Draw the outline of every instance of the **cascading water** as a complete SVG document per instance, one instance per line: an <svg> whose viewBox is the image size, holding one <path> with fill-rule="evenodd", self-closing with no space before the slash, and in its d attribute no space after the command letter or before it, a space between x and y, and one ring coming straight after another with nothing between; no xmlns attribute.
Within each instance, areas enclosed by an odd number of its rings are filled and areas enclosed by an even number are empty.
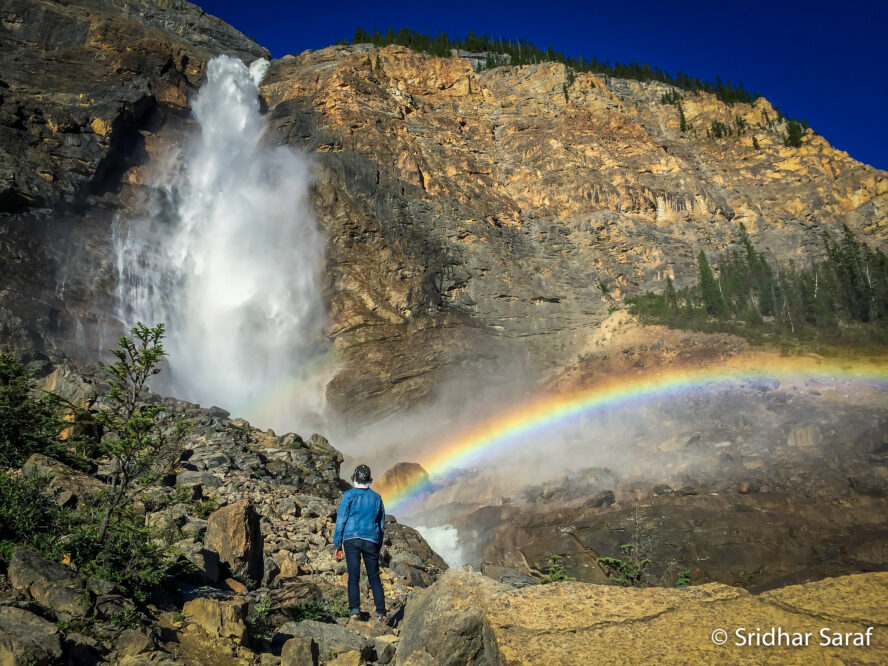
<svg viewBox="0 0 888 666"><path fill-rule="evenodd" d="M259 59L248 68L236 58L221 55L208 63L207 79L191 105L201 131L176 152L154 180L155 186L146 218L119 221L115 229L119 315L125 324L165 322L171 377L165 389L176 396L200 403L222 405L237 415L262 420L256 424L284 428L305 426L305 417L318 407L307 403L310 395L323 395L323 386L303 390L307 365L318 378L319 334L325 316L318 283L324 256L324 242L308 202L309 166L307 158L285 147L262 145L264 126L259 107L258 86L270 63Z"/></svg>

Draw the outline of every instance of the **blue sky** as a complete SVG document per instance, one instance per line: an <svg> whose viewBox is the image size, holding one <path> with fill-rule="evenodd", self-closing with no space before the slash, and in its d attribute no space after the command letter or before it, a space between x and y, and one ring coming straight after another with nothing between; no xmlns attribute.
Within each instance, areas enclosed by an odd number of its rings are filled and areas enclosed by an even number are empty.
<svg viewBox="0 0 888 666"><path fill-rule="evenodd" d="M275 57L330 45L341 39L350 39L357 24L367 30L405 27L435 33L439 30L463 37L469 30L526 39L544 49L550 45L568 55L582 55L610 61L637 61L710 80L717 74L767 97L789 116L805 119L834 145L863 162L888 170L888 81L885 43L888 39L888 1L798 2L745 0L697 2L635 0L631 2L486 1L472 2L385 2L341 0L323 3L226 0L205 0L199 3L208 13L219 16L270 50Z"/></svg>

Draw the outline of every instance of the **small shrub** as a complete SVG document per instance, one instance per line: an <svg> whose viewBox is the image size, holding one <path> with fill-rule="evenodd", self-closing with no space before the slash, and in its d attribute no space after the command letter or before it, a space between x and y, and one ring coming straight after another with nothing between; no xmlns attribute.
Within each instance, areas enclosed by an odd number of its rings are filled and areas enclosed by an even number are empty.
<svg viewBox="0 0 888 666"><path fill-rule="evenodd" d="M104 539L99 539L97 514L93 511L78 515L78 523L70 536L66 539L65 548L70 552L72 563L90 579L107 580L115 583L129 596L141 604L147 602L151 589L162 581L171 562L171 550L154 541L157 535L155 531L145 526L138 517L128 512L118 514L117 520L108 527Z"/></svg>
<svg viewBox="0 0 888 666"><path fill-rule="evenodd" d="M272 608L272 602L271 598L264 595L254 607L252 613L247 622L250 634L255 637L260 637L269 635L273 628L270 621L270 615Z"/></svg>
<svg viewBox="0 0 888 666"><path fill-rule="evenodd" d="M685 570L680 573L676 583L676 587L681 588L685 588L691 585L691 570Z"/></svg>
<svg viewBox="0 0 888 666"><path fill-rule="evenodd" d="M211 497L200 502L196 506L196 515L202 519L206 519L219 508L218 502Z"/></svg>
<svg viewBox="0 0 888 666"><path fill-rule="evenodd" d="M335 592L332 600L327 602L328 611L334 618L341 617L349 617L350 610L345 592L340 589Z"/></svg>
<svg viewBox="0 0 888 666"><path fill-rule="evenodd" d="M0 472L0 564L6 566L16 545L23 545L53 559L57 559L64 548L60 542L60 536L65 533L66 520L68 512L56 506L44 492L47 482L46 478L38 475L16 476L6 472Z"/></svg>
<svg viewBox="0 0 888 666"><path fill-rule="evenodd" d="M640 587L644 585L645 579L645 571L651 563L650 558L639 558L636 554L636 550L632 544L622 544L621 549L624 555L624 559L600 557L596 561L605 568L605 573L619 585L629 587Z"/></svg>
<svg viewBox="0 0 888 666"><path fill-rule="evenodd" d="M108 623L113 627L124 629L135 629L140 627L144 617L143 613L134 607L130 607L113 614L108 618Z"/></svg>
<svg viewBox="0 0 888 666"><path fill-rule="evenodd" d="M797 148L802 146L804 134L804 128L802 124L795 120L789 120L787 123L787 131L784 137L784 145L790 147L795 147Z"/></svg>
<svg viewBox="0 0 888 666"><path fill-rule="evenodd" d="M577 580L573 577L568 576L565 568L563 564L563 557L557 554L553 554L550 558L552 563L548 569L546 575L540 579L540 584L546 584L563 581L572 581Z"/></svg>
<svg viewBox="0 0 888 666"><path fill-rule="evenodd" d="M54 401L50 396L34 397L34 373L28 371L21 362L8 352L0 351L0 466L18 467L33 453L41 453L52 456L57 455L65 447L56 439L63 425L57 415Z"/></svg>

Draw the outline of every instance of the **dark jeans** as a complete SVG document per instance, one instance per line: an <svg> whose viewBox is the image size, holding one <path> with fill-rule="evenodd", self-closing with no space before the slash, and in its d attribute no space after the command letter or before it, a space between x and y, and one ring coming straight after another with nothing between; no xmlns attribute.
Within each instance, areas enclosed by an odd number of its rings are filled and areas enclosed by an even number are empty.
<svg viewBox="0 0 888 666"><path fill-rule="evenodd" d="M355 613L360 607L360 596L359 587L361 558L363 558L377 613L386 613L384 594L379 573L379 557L380 545L371 541L362 539L348 539L343 544L348 573L348 600L350 612Z"/></svg>

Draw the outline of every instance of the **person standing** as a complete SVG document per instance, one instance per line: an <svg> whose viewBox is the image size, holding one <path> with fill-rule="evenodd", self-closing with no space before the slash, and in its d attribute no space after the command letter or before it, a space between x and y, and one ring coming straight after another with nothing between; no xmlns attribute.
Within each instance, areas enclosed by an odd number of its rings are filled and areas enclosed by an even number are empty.
<svg viewBox="0 0 888 666"><path fill-rule="evenodd" d="M367 465L360 464L356 468L352 476L353 487L344 493L338 507L333 542L337 561L346 560L348 575L348 600L351 618L360 618L360 564L363 559L374 601L377 619L384 619L387 611L379 571L379 554L382 546L385 520L385 511L381 496L369 487L372 482L371 471Z"/></svg>

